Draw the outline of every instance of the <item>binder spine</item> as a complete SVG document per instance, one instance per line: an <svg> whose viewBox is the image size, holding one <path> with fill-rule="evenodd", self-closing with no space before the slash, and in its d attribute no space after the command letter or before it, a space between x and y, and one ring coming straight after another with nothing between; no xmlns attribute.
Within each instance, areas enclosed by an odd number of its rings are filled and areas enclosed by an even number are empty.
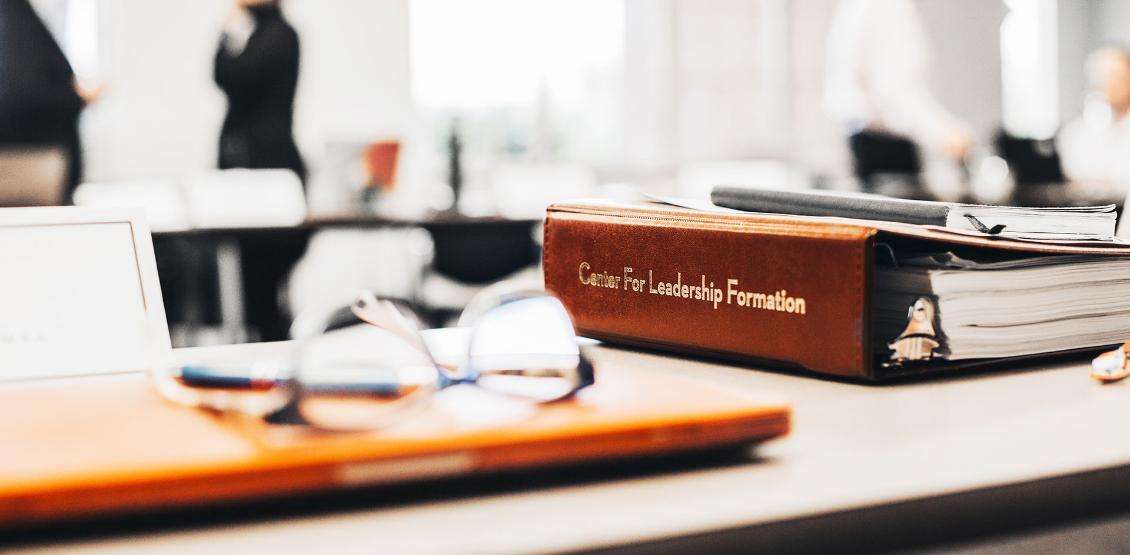
<svg viewBox="0 0 1130 555"><path fill-rule="evenodd" d="M581 334L610 341L764 362L768 361L841 376L873 378L870 338L870 275L873 234L860 229L824 225L740 224L702 218L593 213L576 210L551 210L546 218L544 250L545 285L569 309Z"/></svg>

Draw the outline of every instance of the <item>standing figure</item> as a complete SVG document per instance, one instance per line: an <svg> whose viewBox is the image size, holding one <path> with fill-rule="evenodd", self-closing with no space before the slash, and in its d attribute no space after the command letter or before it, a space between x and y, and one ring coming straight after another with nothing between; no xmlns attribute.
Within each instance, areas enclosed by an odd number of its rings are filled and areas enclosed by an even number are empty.
<svg viewBox="0 0 1130 555"><path fill-rule="evenodd" d="M917 181L924 168L924 159L935 153L954 163L962 163L973 145L973 135L968 124L952 114L941 105L928 83L930 64L930 45L919 11L912 0L839 0L829 32L826 62L825 101L827 112L842 125L849 138L856 174L866 188L873 188L877 177L887 174L902 174Z"/></svg>
<svg viewBox="0 0 1130 555"><path fill-rule="evenodd" d="M71 66L59 45L28 0L0 0L0 148L60 148L66 159L65 196L68 203L82 176L82 155L78 127L79 117L85 105L98 97L100 90L79 87Z"/></svg>
<svg viewBox="0 0 1130 555"><path fill-rule="evenodd" d="M219 150L219 168L290 169L305 181L305 167L292 135L293 107L299 68L299 43L297 33L283 17L277 0L238 0L226 23L220 46L215 56L214 79L228 99L228 109L221 131Z"/></svg>
<svg viewBox="0 0 1130 555"><path fill-rule="evenodd" d="M1096 192L1124 196L1130 189L1130 52L1119 47L1109 46L1095 50L1087 57L1085 69L1090 89L1082 114L1065 125L1058 134L1057 144L1066 176L1082 190L1092 189Z"/></svg>
<svg viewBox="0 0 1130 555"><path fill-rule="evenodd" d="M290 169L305 182L305 167L292 135L293 109L299 69L299 39L294 29L283 17L278 0L238 0L225 24L223 36L215 57L214 80L228 98L228 110L220 132L219 168ZM266 340L286 339L289 324L281 313L278 295L280 284L305 249L308 235L303 232L261 239L254 237L241 239L243 294L247 320L253 339Z"/></svg>

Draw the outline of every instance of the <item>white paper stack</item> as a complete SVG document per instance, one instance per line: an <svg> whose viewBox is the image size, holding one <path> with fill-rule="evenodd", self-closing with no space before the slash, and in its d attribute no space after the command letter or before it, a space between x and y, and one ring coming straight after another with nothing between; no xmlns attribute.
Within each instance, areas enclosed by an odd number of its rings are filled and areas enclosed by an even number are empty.
<svg viewBox="0 0 1130 555"><path fill-rule="evenodd" d="M920 295L935 299L945 352L950 360L1018 356L1116 344L1130 339L1130 258L1080 255L1028 256L988 260L972 260L949 253L900 259L898 267L881 267L876 271L874 287L876 343L879 349L905 329L908 308Z"/></svg>

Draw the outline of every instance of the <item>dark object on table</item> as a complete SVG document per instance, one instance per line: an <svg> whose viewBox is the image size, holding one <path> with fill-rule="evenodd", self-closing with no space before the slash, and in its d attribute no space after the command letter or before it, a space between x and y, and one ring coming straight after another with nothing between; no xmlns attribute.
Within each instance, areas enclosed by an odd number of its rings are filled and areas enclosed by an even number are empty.
<svg viewBox="0 0 1130 555"><path fill-rule="evenodd" d="M450 135L447 142L449 167L448 182L453 194L452 208L457 209L458 203L462 189L463 183L463 176L461 163L462 141L460 135L458 121L452 123Z"/></svg>
<svg viewBox="0 0 1130 555"><path fill-rule="evenodd" d="M255 27L242 50L235 52L222 40L215 57L214 80L228 98L228 110L221 132L218 164L221 169L236 168L268 169L277 168L290 169L305 181L305 167L292 136L293 106L299 68L299 41L296 32L283 17L276 4L266 4L247 8L255 22Z"/></svg>
<svg viewBox="0 0 1130 555"><path fill-rule="evenodd" d="M890 134L867 130L863 130L849 136L849 142L855 174L862 184L865 192L875 192L881 176L901 176L921 190L920 176L922 167L918 146L910 140Z"/></svg>
<svg viewBox="0 0 1130 555"><path fill-rule="evenodd" d="M159 233L154 236L154 245L166 312L171 327L182 325L194 328L223 324L217 270L217 251L223 241L234 241L242 255L239 268L243 287L240 302L245 312L245 321L250 341L275 341L287 339L290 321L280 306L280 285L304 253L313 230L304 227L263 230L248 229L214 233Z"/></svg>
<svg viewBox="0 0 1130 555"><path fill-rule="evenodd" d="M290 320L283 313L281 299L281 285L294 266L306 251L311 234L304 230L288 230L291 232L268 235L250 234L239 238L239 247L243 255L241 267L247 323L255 338L261 341L276 341L288 338Z"/></svg>
<svg viewBox="0 0 1130 555"><path fill-rule="evenodd" d="M1007 163L1014 176L1018 187L1047 184L1062 184L1067 181L1063 172L1059 155L1053 139L1035 139L1015 137L1002 130L997 135L994 142L997 152Z"/></svg>
<svg viewBox="0 0 1130 555"><path fill-rule="evenodd" d="M537 263L541 251L531 235L531 222L518 220L499 220L486 224L472 220L462 222L456 221L443 224L435 224L426 226L435 243L435 256L432 269L437 272L462 282L472 284L485 284L501 279L522 268Z"/></svg>
<svg viewBox="0 0 1130 555"><path fill-rule="evenodd" d="M57 147L62 149L66 158L66 197L68 201L81 178L82 168L81 146L78 131L78 119L84 104L74 85L75 74L60 47L27 0L5 0L0 3L0 148L28 148Z"/></svg>

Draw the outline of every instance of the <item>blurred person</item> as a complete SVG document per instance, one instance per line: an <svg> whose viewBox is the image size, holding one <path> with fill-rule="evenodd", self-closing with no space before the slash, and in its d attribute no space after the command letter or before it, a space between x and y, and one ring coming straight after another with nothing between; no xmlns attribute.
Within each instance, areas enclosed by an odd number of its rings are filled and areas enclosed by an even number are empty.
<svg viewBox="0 0 1130 555"><path fill-rule="evenodd" d="M0 148L60 147L66 159L65 198L68 203L82 176L82 151L78 128L79 118L84 107L100 95L101 87L85 87L80 85L70 64L60 46L28 0L0 0Z"/></svg>
<svg viewBox="0 0 1130 555"><path fill-rule="evenodd" d="M289 169L305 182L305 166L293 138L293 108L299 70L299 37L283 16L278 0L237 0L225 21L221 40L214 59L214 80L227 97L228 107L220 135L218 163L220 168ZM286 339L289 325L282 314L279 297L280 285L306 247L308 234L298 232L265 240L252 237L241 240L243 291L248 324L252 327L252 338L262 340Z"/></svg>
<svg viewBox="0 0 1130 555"><path fill-rule="evenodd" d="M263 169L276 168L291 169L305 182L305 167L292 135L294 100L299 68L299 42L297 34L281 13L278 0L237 0L225 23L222 38L214 60L214 80L227 97L228 109L221 131L219 150L219 167Z"/></svg>
<svg viewBox="0 0 1130 555"><path fill-rule="evenodd" d="M1130 52L1118 47L1105 47L1092 52L1086 60L1086 72L1090 91L1082 114L1065 125L1058 135L1056 141L1066 178L1093 188L1125 189L1130 187L1130 89Z"/></svg>
<svg viewBox="0 0 1130 555"><path fill-rule="evenodd" d="M923 170L923 153L929 162L939 159L954 168L963 162L975 142L969 125L945 109L939 102L928 85L930 46L917 8L911 0L840 0L833 16L827 46L825 85L825 106L830 116L842 124L848 134L857 176L869 190L874 187L874 179L878 174L895 173L917 177Z"/></svg>

